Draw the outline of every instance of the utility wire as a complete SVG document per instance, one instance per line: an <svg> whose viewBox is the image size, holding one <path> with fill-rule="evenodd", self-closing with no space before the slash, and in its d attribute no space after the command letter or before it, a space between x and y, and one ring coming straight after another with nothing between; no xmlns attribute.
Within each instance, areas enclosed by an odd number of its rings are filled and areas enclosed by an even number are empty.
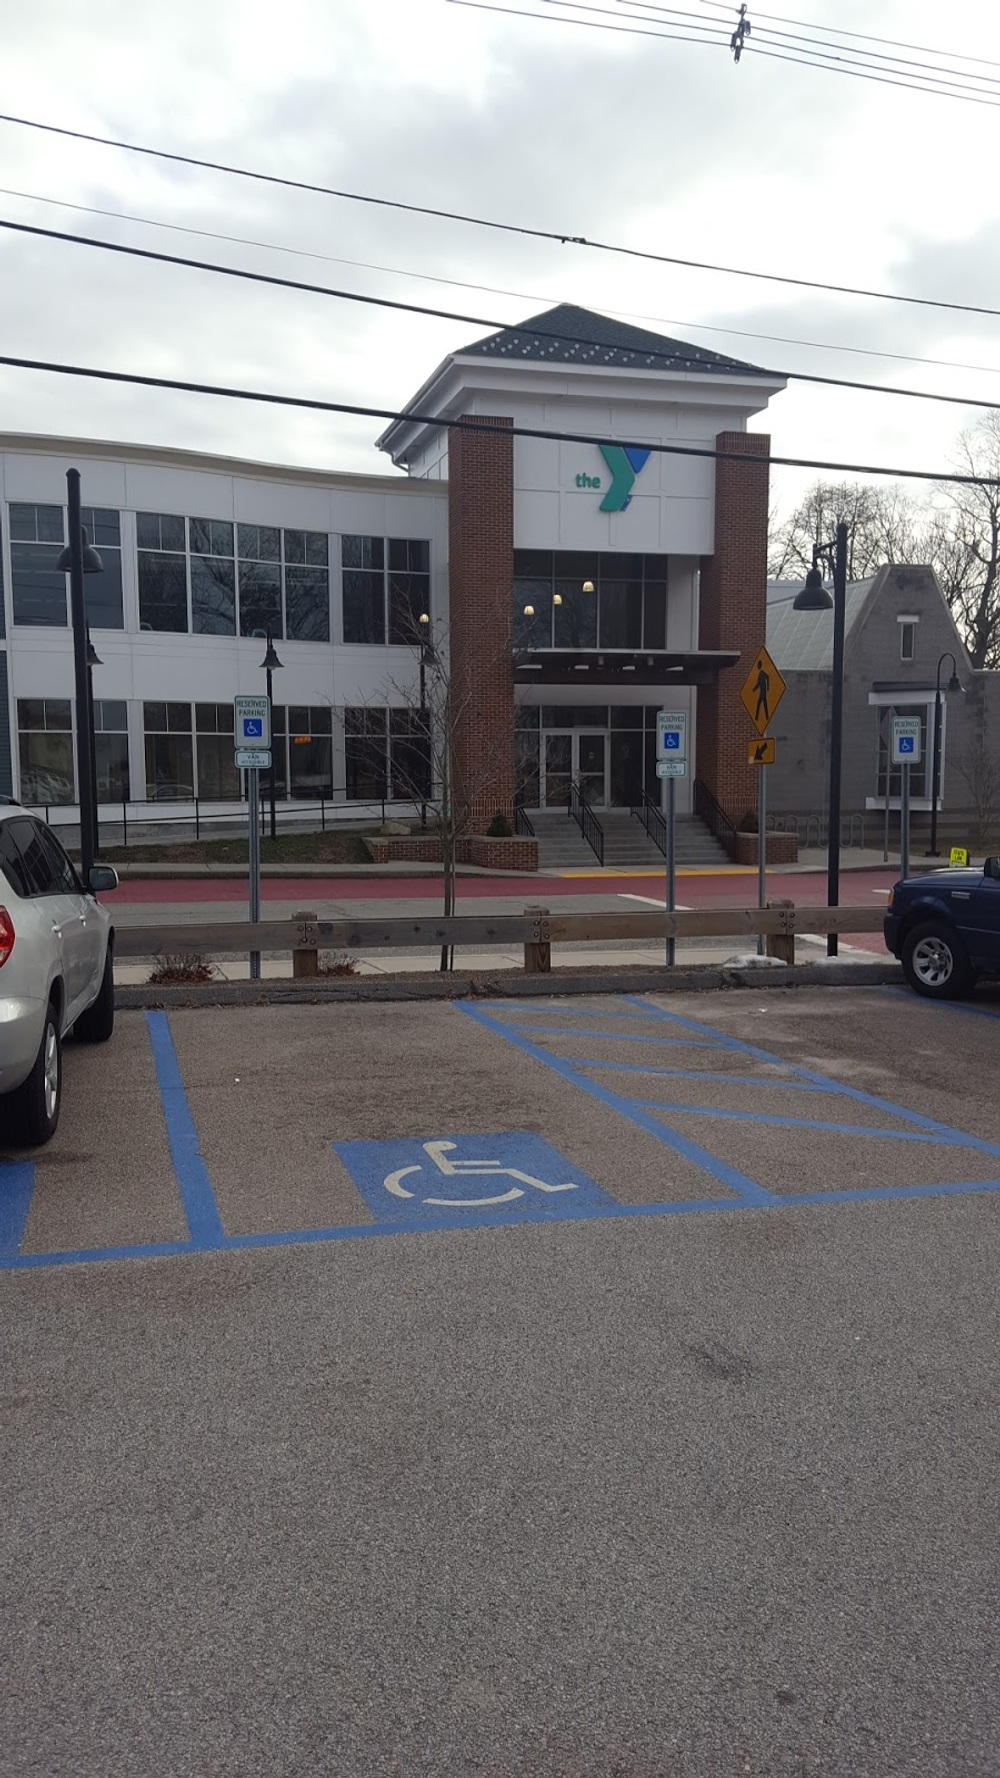
<svg viewBox="0 0 1000 1778"><path fill-rule="evenodd" d="M840 26L830 26L759 12L754 8L754 19L798 26L802 28L874 43L882 43L894 48L908 49L920 54L943 55L949 59L975 63L985 66L1000 68L1000 62L979 56L967 56L960 52L949 51L849 30ZM736 11L730 0L701 0L701 4L714 6L718 10L731 15ZM633 0L637 5L641 0Z"/></svg>
<svg viewBox="0 0 1000 1778"><path fill-rule="evenodd" d="M495 424L481 418L447 418L413 409L397 410L282 395L277 393L213 385L5 355L0 355L0 365L33 371L315 411L450 429L601 446L609 441L595 434ZM937 471L929 471L777 456L758 457L714 448L623 440L617 441L627 448L640 448L653 454L730 461L762 467L784 467L928 481L944 484L997 487L996 478Z"/></svg>
<svg viewBox="0 0 1000 1778"><path fill-rule="evenodd" d="M946 84L868 71L847 61L843 55L828 55L826 60L816 60L805 55L763 48L748 34L740 47L770 59L776 59L829 72L839 73L906 90L961 100L995 108L1000 101L962 90L954 91ZM672 30L653 31L645 24L637 26L613 23L614 16L604 8L586 8L604 14L601 20L527 10L522 8L493 4L491 0L449 0L449 3L473 9L559 23L568 23L625 35L655 36L671 41L710 43L715 40L704 37L684 37ZM541 0L542 4L572 5L575 0Z"/></svg>
<svg viewBox="0 0 1000 1778"><path fill-rule="evenodd" d="M1000 311L958 303L831 283L677 257L566 233L495 220L301 181L93 134L1 113L0 121L72 139L85 141L175 163L223 173L284 188L293 189L513 234L651 262L822 291L959 312L995 315ZM455 4L467 4L472 0L450 0Z"/></svg>
<svg viewBox="0 0 1000 1778"><path fill-rule="evenodd" d="M186 224L172 223L140 214L116 211L52 198L45 195L0 187L0 195L88 214L212 240L344 266L484 294L505 296L513 300L568 307L566 298L446 277L401 267L344 258L271 241L231 235ZM890 352L833 342L772 335L751 330L611 308L604 311L616 319L716 333L721 335L813 349L990 375L1000 374L1000 365L984 366L962 361L942 360L925 355Z"/></svg>
<svg viewBox="0 0 1000 1778"><path fill-rule="evenodd" d="M527 326L364 293L353 292L176 255L0 218L0 229L49 240L85 246L133 258L207 272L223 277L379 308L504 332L521 332L563 344L566 336L557 330L531 324ZM1000 409L1000 403L967 396L909 389L826 376L816 373L790 372L749 365L746 370L761 377L812 383L821 386L956 405ZM662 363L692 366L691 354L683 352L673 353L635 347L636 355L659 359ZM576 336L573 343L599 351L614 350L608 342Z"/></svg>

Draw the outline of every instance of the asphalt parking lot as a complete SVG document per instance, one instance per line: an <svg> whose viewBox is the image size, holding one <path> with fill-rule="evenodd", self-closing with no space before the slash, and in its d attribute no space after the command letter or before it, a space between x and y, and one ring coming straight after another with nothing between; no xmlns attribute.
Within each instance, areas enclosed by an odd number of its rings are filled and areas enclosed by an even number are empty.
<svg viewBox="0 0 1000 1778"><path fill-rule="evenodd" d="M489 1778L717 1778L718 1774L986 1775L1000 1770L996 1259L1000 1245L1000 992L961 1007L931 1005L899 990L859 988L438 1004L298 1005L122 1014L110 1051L68 1047L62 1124L49 1149L0 1158L0 1295L5 1352L4 1774L474 1774Z"/></svg>

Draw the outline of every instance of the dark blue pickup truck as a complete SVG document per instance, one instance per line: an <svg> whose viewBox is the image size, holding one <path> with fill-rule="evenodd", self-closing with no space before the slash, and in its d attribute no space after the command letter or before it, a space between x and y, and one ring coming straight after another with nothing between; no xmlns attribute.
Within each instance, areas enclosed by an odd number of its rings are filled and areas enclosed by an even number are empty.
<svg viewBox="0 0 1000 1778"><path fill-rule="evenodd" d="M943 869L897 882L890 894L883 926L886 947L902 961L907 981L918 993L935 998L958 998L968 993L980 976L1000 976L1000 857L989 857L982 868Z"/></svg>

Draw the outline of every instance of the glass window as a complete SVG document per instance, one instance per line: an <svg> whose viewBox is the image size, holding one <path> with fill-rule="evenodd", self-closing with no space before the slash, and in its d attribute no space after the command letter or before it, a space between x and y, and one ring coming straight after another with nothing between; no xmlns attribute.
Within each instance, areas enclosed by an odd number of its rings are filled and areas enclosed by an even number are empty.
<svg viewBox="0 0 1000 1778"><path fill-rule="evenodd" d="M639 649L642 644L642 618L643 590L641 581L616 581L602 578L599 591L599 639L601 648L614 649Z"/></svg>
<svg viewBox="0 0 1000 1778"><path fill-rule="evenodd" d="M344 640L356 644L390 644L412 646L421 640L420 615L430 614L430 545L425 539L392 539L347 535L341 538Z"/></svg>
<svg viewBox="0 0 1000 1778"><path fill-rule="evenodd" d="M345 568L342 576L344 640L346 644L380 644L385 643L384 576L381 570L376 572Z"/></svg>
<svg viewBox="0 0 1000 1778"><path fill-rule="evenodd" d="M197 737L197 793L200 799L211 801L238 801L241 794L240 775L235 765L232 706L198 705L196 709ZM228 721L220 714L228 710Z"/></svg>
<svg viewBox="0 0 1000 1778"><path fill-rule="evenodd" d="M178 702L161 703L148 701L144 706L144 745L147 799L157 801L194 800L194 771L190 705Z"/></svg>
<svg viewBox="0 0 1000 1778"><path fill-rule="evenodd" d="M329 594L329 570L327 566L286 564L284 571L285 581L286 635L292 640L328 642L330 637Z"/></svg>
<svg viewBox="0 0 1000 1778"><path fill-rule="evenodd" d="M234 558L234 528L231 522L192 518L189 521L189 546L192 554Z"/></svg>
<svg viewBox="0 0 1000 1778"><path fill-rule="evenodd" d="M288 707L288 726L289 795L294 799L316 800L333 796L332 759L332 709L323 707Z"/></svg>
<svg viewBox="0 0 1000 1778"><path fill-rule="evenodd" d="M85 609L88 623L95 629L124 629L122 582L120 523L119 512L110 509L82 508L82 522L89 541L101 555L104 570L99 574L87 574L84 578Z"/></svg>
<svg viewBox="0 0 1000 1778"><path fill-rule="evenodd" d="M217 554L197 554L192 551L190 558L192 627L194 633L228 635L235 635L236 597L235 561ZM194 535L194 521L192 521L192 538Z"/></svg>
<svg viewBox="0 0 1000 1778"><path fill-rule="evenodd" d="M189 626L188 617L187 568L185 548L185 522L183 518L140 512L137 517L139 610L140 630L177 633L187 633Z"/></svg>
<svg viewBox="0 0 1000 1778"><path fill-rule="evenodd" d="M388 782L387 759L387 713L385 709L346 708L344 713L345 725L345 757L347 794L348 800L379 801L387 795Z"/></svg>
<svg viewBox="0 0 1000 1778"><path fill-rule="evenodd" d="M27 898L32 892L32 886L25 859L16 841L17 829L27 823L15 822L7 822L0 826L0 867L16 895Z"/></svg>
<svg viewBox="0 0 1000 1778"><path fill-rule="evenodd" d="M130 781L127 724L127 706L124 700L94 700L94 715L97 788L98 800L104 802L124 802L130 799Z"/></svg>
<svg viewBox="0 0 1000 1778"><path fill-rule="evenodd" d="M10 517L13 623L29 627L66 627L68 620L68 582L66 574L55 567L64 543L62 506L19 503L10 503Z"/></svg>
<svg viewBox="0 0 1000 1778"><path fill-rule="evenodd" d="M7 830L22 860L22 873L28 895L44 895L58 892L58 875L52 855L42 842L43 827L41 823L29 818L19 818L7 824Z"/></svg>
<svg viewBox="0 0 1000 1778"><path fill-rule="evenodd" d="M899 624L900 640L900 657L902 661L912 662L914 658L916 623L912 621L904 621Z"/></svg>
<svg viewBox="0 0 1000 1778"><path fill-rule="evenodd" d="M73 803L75 799L75 780L71 705L68 699L25 700L17 699L20 800L35 807Z"/></svg>
<svg viewBox="0 0 1000 1778"><path fill-rule="evenodd" d="M59 840L48 826L36 823L36 837L47 859L53 893L64 894L81 894L81 886L74 867Z"/></svg>
<svg viewBox="0 0 1000 1778"><path fill-rule="evenodd" d="M581 580L560 578L555 582L555 591L563 601L555 609L555 646L574 649L591 649L597 647L598 617L598 596L596 592L584 593Z"/></svg>
<svg viewBox="0 0 1000 1778"><path fill-rule="evenodd" d="M647 580L644 587L643 632L642 647L662 651L666 645L666 629L667 587L665 582Z"/></svg>
<svg viewBox="0 0 1000 1778"><path fill-rule="evenodd" d="M389 714L390 768L391 797L402 801L425 802L431 798L432 773L431 742L428 713L409 709L393 709Z"/></svg>
<svg viewBox="0 0 1000 1778"><path fill-rule="evenodd" d="M928 796L928 753L929 711L927 705L886 705L875 707L876 725L876 779L875 796L884 801L888 790L889 801L901 799L902 790L902 766L890 764L891 742L891 721L894 716L918 717L921 725L921 763L909 768L911 798L924 798Z"/></svg>

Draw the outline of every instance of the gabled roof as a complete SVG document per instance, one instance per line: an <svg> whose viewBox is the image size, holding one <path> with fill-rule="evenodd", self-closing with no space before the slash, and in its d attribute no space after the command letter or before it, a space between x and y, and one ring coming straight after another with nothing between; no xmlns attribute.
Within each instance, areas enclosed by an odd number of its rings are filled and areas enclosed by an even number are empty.
<svg viewBox="0 0 1000 1778"><path fill-rule="evenodd" d="M564 304L461 348L455 355L541 362L585 364L680 373L760 376L774 380L774 373L694 345L626 324L572 305Z"/></svg>
<svg viewBox="0 0 1000 1778"><path fill-rule="evenodd" d="M801 579L794 582L770 582L767 591L766 642L768 650L781 671L831 671L833 652L833 609L817 612L794 610L793 603L803 584ZM845 611L845 640L849 637L862 612L874 582L874 577L847 585Z"/></svg>

